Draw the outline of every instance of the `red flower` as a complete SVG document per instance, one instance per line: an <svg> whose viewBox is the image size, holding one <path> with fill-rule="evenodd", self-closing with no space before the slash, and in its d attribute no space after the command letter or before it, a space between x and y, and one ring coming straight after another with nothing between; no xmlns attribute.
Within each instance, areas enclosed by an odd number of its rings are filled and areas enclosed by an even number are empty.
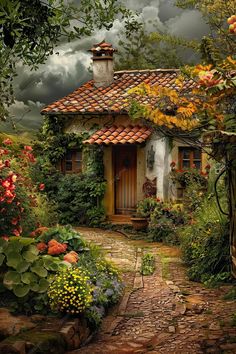
<svg viewBox="0 0 236 354"><path fill-rule="evenodd" d="M45 251L46 250L48 246L45 244L47 243L41 242L37 244L37 249L41 252Z"/></svg>
<svg viewBox="0 0 236 354"><path fill-rule="evenodd" d="M12 143L13 143L11 139L8 138L4 140L3 143L5 145L12 145Z"/></svg>
<svg viewBox="0 0 236 354"><path fill-rule="evenodd" d="M175 160L174 162L173 160L170 164L170 168L171 166L172 168L176 166Z"/></svg>
<svg viewBox="0 0 236 354"><path fill-rule="evenodd" d="M28 151L32 151L33 150L31 146L24 146L24 150Z"/></svg>
<svg viewBox="0 0 236 354"><path fill-rule="evenodd" d="M16 225L18 223L18 219L17 218L13 218L11 221L12 226L13 225Z"/></svg>
<svg viewBox="0 0 236 354"><path fill-rule="evenodd" d="M205 167L206 170L210 170L211 169L211 165L209 164L208 163Z"/></svg>
<svg viewBox="0 0 236 354"><path fill-rule="evenodd" d="M41 183L39 186L39 190L42 191L45 189L45 184Z"/></svg>
<svg viewBox="0 0 236 354"><path fill-rule="evenodd" d="M9 240L9 237L7 235L3 235L2 237L1 235L1 238L7 241Z"/></svg>
<svg viewBox="0 0 236 354"><path fill-rule="evenodd" d="M9 160L5 160L5 164L4 162L6 168L7 166L9 169L10 165L10 161Z"/></svg>
<svg viewBox="0 0 236 354"><path fill-rule="evenodd" d="M13 233L15 236L20 236L20 234L19 230L15 229L14 228Z"/></svg>
<svg viewBox="0 0 236 354"><path fill-rule="evenodd" d="M2 183L2 186L5 188L9 188L10 186L10 182L8 180L4 180Z"/></svg>

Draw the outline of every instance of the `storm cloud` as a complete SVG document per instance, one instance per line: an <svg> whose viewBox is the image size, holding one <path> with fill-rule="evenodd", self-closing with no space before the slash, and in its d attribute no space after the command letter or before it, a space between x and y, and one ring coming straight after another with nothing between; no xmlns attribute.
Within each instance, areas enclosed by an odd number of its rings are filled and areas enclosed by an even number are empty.
<svg viewBox="0 0 236 354"><path fill-rule="evenodd" d="M24 122L27 126L27 119L30 124L35 120L38 124L42 119L40 116L40 109L45 105L63 97L71 92L87 80L91 78L91 55L88 51L94 43L98 43L104 39L112 43L114 47L118 47L119 38L124 28L124 23L117 19L110 31L102 30L97 31L92 36L79 40L75 40L69 43L62 43L55 49L54 54L49 57L45 64L40 66L37 72L32 72L26 67L19 65L18 72L18 76L15 82L15 89L17 104L13 106L11 112L17 116L22 115L25 108ZM197 10L182 10L174 6L174 1L170 0L124 0L123 3L130 9L138 12L137 17L146 24L147 29L151 31L155 27L162 31L189 39L198 39L209 32L208 27Z"/></svg>

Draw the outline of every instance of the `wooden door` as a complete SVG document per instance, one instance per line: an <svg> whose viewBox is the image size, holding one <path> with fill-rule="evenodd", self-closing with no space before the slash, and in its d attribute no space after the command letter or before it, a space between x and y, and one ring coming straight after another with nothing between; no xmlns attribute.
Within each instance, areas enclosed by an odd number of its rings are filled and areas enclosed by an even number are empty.
<svg viewBox="0 0 236 354"><path fill-rule="evenodd" d="M135 211L136 205L137 173L137 150L136 145L116 145L113 151L114 165L115 187L115 214L131 214Z"/></svg>

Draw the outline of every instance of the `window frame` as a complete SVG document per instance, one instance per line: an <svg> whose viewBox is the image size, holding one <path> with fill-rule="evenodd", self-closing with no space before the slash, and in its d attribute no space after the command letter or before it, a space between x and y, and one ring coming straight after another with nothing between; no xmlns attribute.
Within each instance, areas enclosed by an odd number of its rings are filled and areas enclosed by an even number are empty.
<svg viewBox="0 0 236 354"><path fill-rule="evenodd" d="M202 152L200 148L197 148L189 146L182 146L178 148L178 165L180 170L191 169L193 165L195 165L198 170L202 170ZM189 159L185 159L183 157L183 153L185 149L185 151L187 150L190 152L189 157ZM194 158L194 153L197 149L200 153L200 159ZM188 161L189 160L189 167L185 167L183 166L183 162L184 160ZM197 167L197 165L193 162L195 161L199 161L200 163L200 167Z"/></svg>
<svg viewBox="0 0 236 354"><path fill-rule="evenodd" d="M64 174L82 173L83 157L83 152L82 150L74 149L67 149L67 150L61 162L61 169ZM71 170L67 170L66 168L66 164L67 162L71 162L72 166L72 168ZM72 159L70 160L66 159L67 156L66 156L70 151L72 155ZM77 154L80 153L80 159L77 159ZM78 166L78 162L80 162L79 168Z"/></svg>

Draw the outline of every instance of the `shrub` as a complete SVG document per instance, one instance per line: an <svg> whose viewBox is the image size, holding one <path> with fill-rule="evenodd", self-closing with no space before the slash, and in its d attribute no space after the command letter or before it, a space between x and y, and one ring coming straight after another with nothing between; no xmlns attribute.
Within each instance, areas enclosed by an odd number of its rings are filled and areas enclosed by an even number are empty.
<svg viewBox="0 0 236 354"><path fill-rule="evenodd" d="M137 204L137 214L141 216L141 217L145 217L149 218L151 214L160 204L159 202L160 202L159 198L156 199L151 197L147 197L149 198L144 198L144 199L139 201Z"/></svg>
<svg viewBox="0 0 236 354"><path fill-rule="evenodd" d="M49 209L45 210L46 200L42 201L40 198L40 193L44 188L44 184L39 182L35 185L30 176L30 167L35 164L35 159L31 147L26 145L22 150L18 144L13 144L10 139L4 140L0 149L0 236L8 237L13 235L18 236L23 233L26 234L36 227L37 224L41 224L41 221ZM41 200L42 203L41 208L37 208Z"/></svg>
<svg viewBox="0 0 236 354"><path fill-rule="evenodd" d="M105 183L103 180L95 179L94 176L86 175L65 175L59 182L58 189L58 193L56 197L56 201L58 204L58 209L60 214L59 219L60 223L65 224L93 224L93 226L98 225L104 220L104 210L100 208L101 202L105 192Z"/></svg>
<svg viewBox="0 0 236 354"><path fill-rule="evenodd" d="M49 303L53 311L66 312L71 314L84 312L91 304L93 299L92 294L93 288L90 281L89 282L90 277L82 270L78 268L74 269L71 268L66 271L60 273L56 275L48 290Z"/></svg>
<svg viewBox="0 0 236 354"><path fill-rule="evenodd" d="M35 240L33 239L21 237L11 237L8 242L0 238L0 260L2 279L1 278L2 290L8 289L12 295L14 300L13 304L15 309L26 310L32 312L45 309L46 311L45 304L47 303L46 296L46 292L51 280L49 275L67 266L57 257L53 257L48 255L39 255L39 251L35 245Z"/></svg>
<svg viewBox="0 0 236 354"><path fill-rule="evenodd" d="M60 243L68 245L67 246L67 251L83 251L83 250L86 246L86 242L82 239L80 234L71 227L71 226L68 225L63 227L62 226L58 226L53 228L51 228L45 231L41 235L37 237L37 241L43 243L47 244L53 239Z"/></svg>
<svg viewBox="0 0 236 354"><path fill-rule="evenodd" d="M184 260L189 267L188 273L191 280L201 281L205 281L213 275L225 272L229 272L230 268L230 258L229 235L229 225L226 217L222 214L220 212L212 196L209 200L206 196L201 206L197 209L193 215L193 219L192 224L186 226L180 230L180 234L181 246Z"/></svg>
<svg viewBox="0 0 236 354"><path fill-rule="evenodd" d="M171 203L166 203L160 202L151 214L150 221L148 229L148 236L150 240L158 242L164 242L174 244L178 244L179 242L177 231L177 229L186 223L187 218L185 214L182 210L179 205L175 205Z"/></svg>
<svg viewBox="0 0 236 354"><path fill-rule="evenodd" d="M146 275L150 275L154 273L155 267L155 258L153 254L152 254L146 253L148 254L143 255L142 259L141 270L141 274Z"/></svg>

